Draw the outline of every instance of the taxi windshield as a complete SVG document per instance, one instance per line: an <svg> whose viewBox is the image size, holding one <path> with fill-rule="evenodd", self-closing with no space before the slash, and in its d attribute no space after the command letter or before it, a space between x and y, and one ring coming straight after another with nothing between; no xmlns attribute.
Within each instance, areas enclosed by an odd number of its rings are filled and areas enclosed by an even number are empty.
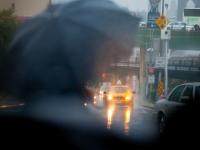
<svg viewBox="0 0 200 150"><path fill-rule="evenodd" d="M111 91L115 93L124 93L128 91L128 87L122 86L118 86L120 87L113 87Z"/></svg>

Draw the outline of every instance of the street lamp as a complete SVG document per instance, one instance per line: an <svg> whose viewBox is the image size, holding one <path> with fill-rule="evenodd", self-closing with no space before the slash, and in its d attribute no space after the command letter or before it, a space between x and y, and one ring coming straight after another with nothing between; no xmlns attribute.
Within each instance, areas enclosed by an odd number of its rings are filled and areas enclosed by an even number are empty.
<svg viewBox="0 0 200 150"><path fill-rule="evenodd" d="M169 4L165 3L166 14L165 12L167 18L168 16L168 12Z"/></svg>
<svg viewBox="0 0 200 150"><path fill-rule="evenodd" d="M165 9L167 10L169 5L166 3L165 4Z"/></svg>

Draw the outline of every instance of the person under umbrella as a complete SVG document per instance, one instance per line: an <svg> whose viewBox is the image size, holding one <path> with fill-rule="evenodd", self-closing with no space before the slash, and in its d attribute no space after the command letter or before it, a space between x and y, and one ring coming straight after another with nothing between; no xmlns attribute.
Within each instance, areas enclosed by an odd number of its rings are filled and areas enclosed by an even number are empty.
<svg viewBox="0 0 200 150"><path fill-rule="evenodd" d="M110 1L104 0L78 0L63 4L53 5L40 14L26 21L16 34L8 50L4 55L4 59L1 68L1 78L0 82L1 90L8 94L25 100L25 107L18 120L28 122L27 126L36 127L29 122L31 120L37 126L42 127L40 122L38 126L38 121L49 125L50 123L53 127L62 126L60 128L68 131L64 139L69 139L71 145L81 149L88 148L94 149L100 148L95 145L96 141L94 137L102 137L102 135L109 135L103 128L102 122L93 114L87 111L84 106L85 92L85 86L88 81L98 78L101 73L105 71L110 64L128 57L131 53L134 43L134 39L137 29L139 19L133 16L126 10L122 9ZM25 131L24 123L16 126ZM30 130L23 135L30 137ZM46 134L46 129L45 132L41 132L38 136ZM60 132L56 132L54 137L57 137ZM53 136L47 135L47 139ZM20 116L14 116L15 119ZM104 146L109 144L105 142ZM39 131L43 130L39 127ZM14 118L11 115L11 120ZM46 142L51 145L51 142Z"/></svg>

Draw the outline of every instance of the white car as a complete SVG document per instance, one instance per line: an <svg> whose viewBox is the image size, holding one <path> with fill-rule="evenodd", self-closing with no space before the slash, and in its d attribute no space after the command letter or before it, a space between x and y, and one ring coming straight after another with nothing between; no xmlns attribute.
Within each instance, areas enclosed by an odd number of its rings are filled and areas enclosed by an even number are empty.
<svg viewBox="0 0 200 150"><path fill-rule="evenodd" d="M186 25L186 31L191 32L189 31L194 31L194 26L190 25Z"/></svg>
<svg viewBox="0 0 200 150"><path fill-rule="evenodd" d="M164 131L167 119L174 116L172 114L178 111L186 106L186 104L197 101L200 101L200 82L195 82L197 83L188 83L177 86L172 90L166 98L160 99L160 100L156 102L155 106L154 110L155 109L156 118L158 123L159 132L161 133Z"/></svg>
<svg viewBox="0 0 200 150"><path fill-rule="evenodd" d="M140 22L139 24L139 28L143 29L147 27L147 23L145 22Z"/></svg>
<svg viewBox="0 0 200 150"><path fill-rule="evenodd" d="M107 96L107 94L109 90L110 86L111 88L111 83L109 82L103 82L99 89L99 90L96 91L94 97L94 102L93 100L94 105L98 106L99 107L103 107L105 102L104 102Z"/></svg>
<svg viewBox="0 0 200 150"><path fill-rule="evenodd" d="M171 28L173 30L182 30L186 29L186 23L182 22L174 22L176 23L172 23Z"/></svg>

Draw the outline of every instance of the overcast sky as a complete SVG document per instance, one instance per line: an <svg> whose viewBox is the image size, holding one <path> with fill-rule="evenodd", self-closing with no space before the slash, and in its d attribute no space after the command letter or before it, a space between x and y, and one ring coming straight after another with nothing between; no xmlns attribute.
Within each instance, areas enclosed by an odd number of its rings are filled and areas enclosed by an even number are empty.
<svg viewBox="0 0 200 150"><path fill-rule="evenodd" d="M118 4L123 7L127 7L129 10L134 11L143 11L143 10L147 11L148 9L149 0L111 0L117 3ZM64 2L69 1L71 0L52 0L55 2Z"/></svg>
<svg viewBox="0 0 200 150"><path fill-rule="evenodd" d="M148 9L149 4L149 0L112 0L114 1L120 5L121 6L127 7L130 9L128 10L135 11L143 11L143 10L147 11Z"/></svg>
<svg viewBox="0 0 200 150"><path fill-rule="evenodd" d="M131 11L148 11L149 7L149 0L111 0L113 1L120 5L122 7L126 7ZM177 5L177 0L165 0L165 3L168 3L169 5L169 9L170 7L174 7L169 4L172 4L176 3L176 7ZM67 2L72 0L51 0L55 2L55 3L60 2Z"/></svg>

